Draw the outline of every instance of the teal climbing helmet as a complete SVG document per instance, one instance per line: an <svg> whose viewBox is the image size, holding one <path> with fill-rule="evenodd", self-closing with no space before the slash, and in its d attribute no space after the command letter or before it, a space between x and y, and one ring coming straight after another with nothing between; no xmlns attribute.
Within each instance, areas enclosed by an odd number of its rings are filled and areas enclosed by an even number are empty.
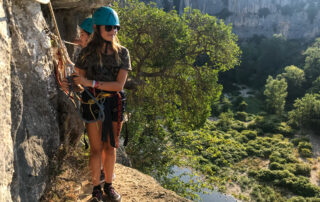
<svg viewBox="0 0 320 202"><path fill-rule="evenodd" d="M93 24L98 25L105 25L120 26L118 15L112 8L104 6L96 10L93 15Z"/></svg>
<svg viewBox="0 0 320 202"><path fill-rule="evenodd" d="M82 28L82 29L90 34L93 32L93 23L92 18L87 18L80 24L80 28Z"/></svg>

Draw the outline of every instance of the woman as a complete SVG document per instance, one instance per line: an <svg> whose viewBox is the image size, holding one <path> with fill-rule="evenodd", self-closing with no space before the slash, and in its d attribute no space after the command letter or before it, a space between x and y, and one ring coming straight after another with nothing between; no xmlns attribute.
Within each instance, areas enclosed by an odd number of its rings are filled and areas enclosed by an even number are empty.
<svg viewBox="0 0 320 202"><path fill-rule="evenodd" d="M87 46L87 43L90 36L93 32L93 25L92 18L86 18L80 25L80 38L78 39L73 42L81 46L81 48L83 48Z"/></svg>
<svg viewBox="0 0 320 202"><path fill-rule="evenodd" d="M102 159L105 176L104 193L113 201L121 201L121 196L115 190L112 185L112 177L114 172L114 168L116 160L116 150L119 146L119 137L122 126L124 106L123 100L125 100L123 90L127 77L128 73L131 69L130 59L128 50L119 44L117 34L120 28L120 25L117 13L111 7L100 7L93 15L94 32L92 38L84 49L80 53L76 65L76 73L73 74L75 84L79 84L85 87L89 87L91 92L99 102L103 103L105 118L103 122L100 120L96 122L86 124L86 128L88 133L90 145L90 167L92 174L92 182L94 187L92 193L93 199L102 200L102 191L100 185L100 164ZM102 108L92 103L93 100L88 93L84 92L83 95L82 114L85 119L90 120L96 120Z"/></svg>

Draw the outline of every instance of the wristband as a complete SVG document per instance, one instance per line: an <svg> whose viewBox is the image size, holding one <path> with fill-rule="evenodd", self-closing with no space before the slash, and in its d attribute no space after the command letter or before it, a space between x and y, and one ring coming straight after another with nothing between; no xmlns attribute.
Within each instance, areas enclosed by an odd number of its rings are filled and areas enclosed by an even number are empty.
<svg viewBox="0 0 320 202"><path fill-rule="evenodd" d="M93 80L92 88L95 88L96 84L96 82L97 81Z"/></svg>
<svg viewBox="0 0 320 202"><path fill-rule="evenodd" d="M97 81L96 80L94 88L97 88L99 86L99 82Z"/></svg>

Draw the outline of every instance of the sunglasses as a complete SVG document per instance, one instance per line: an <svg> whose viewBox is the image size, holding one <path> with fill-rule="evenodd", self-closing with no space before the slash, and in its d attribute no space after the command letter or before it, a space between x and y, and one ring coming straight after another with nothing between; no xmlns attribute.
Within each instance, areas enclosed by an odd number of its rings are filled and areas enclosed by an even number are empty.
<svg viewBox="0 0 320 202"><path fill-rule="evenodd" d="M105 29L108 33L109 32L113 29L116 31L119 31L120 30L120 26L119 26L105 25Z"/></svg>

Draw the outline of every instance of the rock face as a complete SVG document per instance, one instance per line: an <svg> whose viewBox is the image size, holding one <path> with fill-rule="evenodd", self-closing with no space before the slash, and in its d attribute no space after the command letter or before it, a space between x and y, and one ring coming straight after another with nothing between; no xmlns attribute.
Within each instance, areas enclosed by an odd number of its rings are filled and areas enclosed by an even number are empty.
<svg viewBox="0 0 320 202"><path fill-rule="evenodd" d="M53 74L53 67L51 55L51 47L50 40L43 31L46 26L39 4L30 1L10 0L6 1L1 1L0 6L3 10L1 19L1 55L6 66L1 65L3 78L1 86L2 90L1 102L5 102L1 111L3 124L1 134L2 148L6 151L1 153L1 160L5 168L0 170L0 174L5 180L1 182L1 188L0 201L35 201L41 196L46 184L45 182L48 175L48 166L50 157L58 147L60 142L59 133L59 128L57 120L57 90L55 80Z"/></svg>
<svg viewBox="0 0 320 202"><path fill-rule="evenodd" d="M78 140L83 130L83 123L75 112L75 108L65 95L58 90L55 78L53 59L53 51L50 39L43 30L52 27L48 11L47 5L41 5L34 0L0 0L0 78L0 112L1 116L0 123L1 128L0 137L0 201L38 201L46 187L48 178L50 161L61 144L71 147ZM77 22L83 19L83 16L90 14L92 8L100 6L107 1L81 1L82 6L74 7L80 1L64 0L52 1L62 10L57 10L59 22L66 20L74 25L63 30L63 36L73 33L71 37L75 36ZM79 10L83 11L77 14Z"/></svg>
<svg viewBox="0 0 320 202"><path fill-rule="evenodd" d="M313 0L179 0L155 0L159 6L167 10L175 7L181 15L185 7L189 7L201 10L204 13L217 16L225 20L226 23L232 23L234 32L241 38L248 38L254 35L262 35L270 37L274 34L281 34L287 38L296 39L311 39L320 35L320 2ZM149 0L144 0L145 2L149 2Z"/></svg>

